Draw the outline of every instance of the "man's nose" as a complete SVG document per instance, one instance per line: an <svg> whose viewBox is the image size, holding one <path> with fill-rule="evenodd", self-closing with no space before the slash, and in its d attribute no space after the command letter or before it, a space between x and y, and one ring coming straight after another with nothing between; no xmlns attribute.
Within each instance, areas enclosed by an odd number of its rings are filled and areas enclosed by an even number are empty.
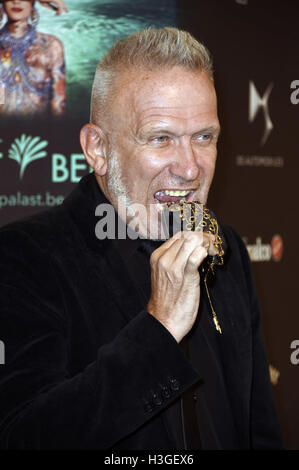
<svg viewBox="0 0 299 470"><path fill-rule="evenodd" d="M188 141L181 144L176 150L174 158L170 168L171 173L176 176L181 178L187 181L192 181L197 179L199 175L199 163L198 156L195 152L190 141Z"/></svg>

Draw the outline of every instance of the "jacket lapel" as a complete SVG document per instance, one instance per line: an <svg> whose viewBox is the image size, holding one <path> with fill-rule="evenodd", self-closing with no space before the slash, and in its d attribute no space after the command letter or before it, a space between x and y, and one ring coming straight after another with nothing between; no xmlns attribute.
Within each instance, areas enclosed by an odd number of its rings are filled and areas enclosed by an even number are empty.
<svg viewBox="0 0 299 470"><path fill-rule="evenodd" d="M105 245L105 250L102 254L103 270L104 281L108 290L109 290L113 299L113 302L124 317L129 321L137 315L141 311L145 309L145 303L141 292L137 288L125 264L117 250L112 240L109 240Z"/></svg>
<svg viewBox="0 0 299 470"><path fill-rule="evenodd" d="M212 314L209 306L207 297L205 295L205 306L212 328L209 329L201 327L201 332L219 367L221 367L222 374L225 382L225 386L232 413L239 446L246 445L248 437L244 435L244 421L246 418L246 403L244 399L245 395L242 380L239 379L243 375L248 376L251 371L243 369L246 367L246 361L240 352L240 345L242 342L242 326L236 318L236 311L238 313L244 309L241 298L234 281L228 269L224 268L220 268L216 275L216 279L213 285L209 289L211 299L222 329L222 335L217 332L212 322ZM214 429L221 429L221 423L219 422ZM214 419L217 419L216 414L214 414Z"/></svg>
<svg viewBox="0 0 299 470"><path fill-rule="evenodd" d="M199 404L198 409L200 409L199 421L205 428L205 435L207 439L206 448L225 448L236 445L240 445L246 441L246 437L241 434L244 430L244 392L240 379L240 371L242 367L242 363L239 352L240 341L238 327L235 322L234 313L241 305L236 305L237 294L233 292L234 282L227 268L221 268L216 271L216 276L212 284L208 286L210 298L222 329L222 335L215 329L208 297L205 291L204 284L201 280L201 303L198 317L194 326L191 331L189 344L192 361L203 381L198 387ZM204 383L213 383L214 387L210 390ZM228 441L228 437L234 439L234 443ZM205 358L210 366L205 365ZM234 420L228 421L232 415Z"/></svg>
<svg viewBox="0 0 299 470"><path fill-rule="evenodd" d="M93 174L89 174L82 178L79 184L75 189L65 200L63 204L68 210L73 221L76 225L81 235L80 243L83 249L91 252L93 261L94 272L101 272L100 282L104 285L113 302L124 318L128 321L145 308L144 300L135 285L125 265L114 244L113 240L107 238L100 240L96 237L95 228L100 219L95 215L96 207L100 204L110 204L100 190Z"/></svg>

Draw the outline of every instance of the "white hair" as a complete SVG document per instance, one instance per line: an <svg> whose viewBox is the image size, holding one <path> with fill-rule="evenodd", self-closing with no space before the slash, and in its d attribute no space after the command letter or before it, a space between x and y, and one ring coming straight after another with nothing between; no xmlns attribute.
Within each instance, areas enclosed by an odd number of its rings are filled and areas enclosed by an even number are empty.
<svg viewBox="0 0 299 470"><path fill-rule="evenodd" d="M151 28L136 32L123 40L118 41L108 52L99 63L97 67L92 88L90 120L93 124L103 125L101 117L105 115L108 99L113 94L113 84L117 82L117 78L121 72L134 68L140 68L152 70L161 70L170 69L176 66L181 66L193 71L205 71L213 82L213 71L212 60L208 51L205 46L194 38L190 33L171 27L165 27L160 29Z"/></svg>

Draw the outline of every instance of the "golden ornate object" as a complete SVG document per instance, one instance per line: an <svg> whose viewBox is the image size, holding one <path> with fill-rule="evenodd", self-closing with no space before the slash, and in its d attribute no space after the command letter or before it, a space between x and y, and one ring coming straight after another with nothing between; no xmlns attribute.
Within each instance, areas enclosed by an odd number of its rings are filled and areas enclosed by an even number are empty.
<svg viewBox="0 0 299 470"><path fill-rule="evenodd" d="M192 231L202 231L214 235L215 239L213 243L216 249L217 254L213 256L208 256L207 262L202 265L201 269L203 276L204 283L213 318L213 322L217 331L222 335L222 330L216 313L212 303L207 283L210 274L215 274L214 269L216 265L221 266L224 264L224 241L219 232L219 228L218 223L212 212L205 206L196 201L192 202L183 202L175 203L170 202L166 203L166 208L168 211L173 213L178 212L181 222L181 230Z"/></svg>
<svg viewBox="0 0 299 470"><path fill-rule="evenodd" d="M269 371L271 383L273 386L277 385L279 379L280 373L280 371L275 367L271 364L269 366Z"/></svg>

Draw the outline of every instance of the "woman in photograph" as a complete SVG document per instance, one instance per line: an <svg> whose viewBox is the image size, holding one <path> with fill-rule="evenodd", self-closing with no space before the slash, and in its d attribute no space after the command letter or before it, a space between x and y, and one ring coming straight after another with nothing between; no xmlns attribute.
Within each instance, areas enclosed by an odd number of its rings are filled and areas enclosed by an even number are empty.
<svg viewBox="0 0 299 470"><path fill-rule="evenodd" d="M45 113L50 113L56 116L64 114L65 110L65 69L64 50L61 41L53 35L37 32L38 15L35 5L35 0L0 0L0 23L5 24L0 30L0 85L2 89L2 104L0 104L0 114L13 115L18 114L29 115ZM57 14L67 11L65 4L60 0L52 1L43 1L39 2L43 5L56 10Z"/></svg>

